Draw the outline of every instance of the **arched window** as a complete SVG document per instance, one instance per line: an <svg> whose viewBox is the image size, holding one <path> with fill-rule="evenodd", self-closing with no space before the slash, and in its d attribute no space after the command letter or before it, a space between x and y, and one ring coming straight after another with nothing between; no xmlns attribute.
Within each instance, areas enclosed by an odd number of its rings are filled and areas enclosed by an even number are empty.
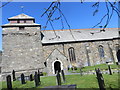
<svg viewBox="0 0 120 90"><path fill-rule="evenodd" d="M68 50L69 54L69 57L70 61L75 61L76 60L74 48L72 47L71 46Z"/></svg>
<svg viewBox="0 0 120 90"><path fill-rule="evenodd" d="M102 45L99 45L98 49L100 58L103 58L104 56L104 50Z"/></svg>

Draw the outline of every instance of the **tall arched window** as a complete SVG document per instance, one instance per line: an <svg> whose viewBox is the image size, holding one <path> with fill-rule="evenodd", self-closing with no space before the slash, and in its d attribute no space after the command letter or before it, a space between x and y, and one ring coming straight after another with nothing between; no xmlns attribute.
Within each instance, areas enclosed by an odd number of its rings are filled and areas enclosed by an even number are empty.
<svg viewBox="0 0 120 90"><path fill-rule="evenodd" d="M68 50L69 54L69 57L70 61L75 61L76 60L74 48L72 47L71 46Z"/></svg>
<svg viewBox="0 0 120 90"><path fill-rule="evenodd" d="M100 58L103 58L104 56L104 49L102 45L99 45L98 49Z"/></svg>

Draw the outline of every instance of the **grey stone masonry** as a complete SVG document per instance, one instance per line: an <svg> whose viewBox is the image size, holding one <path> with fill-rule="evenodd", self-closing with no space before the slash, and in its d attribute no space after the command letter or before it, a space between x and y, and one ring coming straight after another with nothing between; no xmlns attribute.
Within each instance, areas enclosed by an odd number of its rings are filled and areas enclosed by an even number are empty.
<svg viewBox="0 0 120 90"><path fill-rule="evenodd" d="M2 45L3 43L3 48L2 65L2 73L11 72L12 72L12 70L18 71L22 71L27 70L25 71L29 70L27 71L33 70L37 70L41 68L44 68L43 64L44 60L42 51L42 47L40 33L41 35L40 29L40 25L35 27L33 22L33 26L31 22L31 25L22 27L22 29L20 29L21 27L12 25L12 27L8 26L4 26L3 24L2 41L3 39Z"/></svg>

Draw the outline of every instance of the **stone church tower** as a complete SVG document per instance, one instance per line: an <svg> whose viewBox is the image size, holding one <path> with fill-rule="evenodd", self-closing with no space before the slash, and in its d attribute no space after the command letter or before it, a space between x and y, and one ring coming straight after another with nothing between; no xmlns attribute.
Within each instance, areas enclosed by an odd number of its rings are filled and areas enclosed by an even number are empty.
<svg viewBox="0 0 120 90"><path fill-rule="evenodd" d="M34 18L24 14L22 14L9 18L8 19L9 23L2 26L3 30L2 38L3 38L2 44L3 48L2 65L2 73L8 73L13 71L11 70L15 70L17 72L25 71L30 72L35 71L39 69L42 71L42 70L44 67L44 60L42 51L41 36L40 29L40 25L35 23L35 19Z"/></svg>

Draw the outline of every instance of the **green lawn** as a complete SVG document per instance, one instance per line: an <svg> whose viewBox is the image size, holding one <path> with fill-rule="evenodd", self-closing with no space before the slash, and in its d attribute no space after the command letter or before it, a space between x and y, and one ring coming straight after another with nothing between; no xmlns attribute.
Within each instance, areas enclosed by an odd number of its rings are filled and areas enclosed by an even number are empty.
<svg viewBox="0 0 120 90"><path fill-rule="evenodd" d="M91 70L95 70L95 68L100 68L102 70L108 70L108 65L104 64L98 64L100 65L91 66L87 66L82 68L82 71L86 72ZM112 64L110 65L111 69L118 69L118 65L114 64ZM77 70L72 71L70 68L69 72L74 73L80 73L80 69L78 67Z"/></svg>
<svg viewBox="0 0 120 90"><path fill-rule="evenodd" d="M78 75L66 75L66 83L62 83L62 85L76 84L77 86L77 88L98 88L98 83L96 77L96 75L86 75L82 76ZM110 88L108 87L114 88L118 88L118 74L109 75L105 74L103 74L103 75L105 82L106 88ZM56 84L56 77L54 76L50 76L48 77L41 77L41 85L38 87L36 88L42 88L48 86L55 86ZM12 82L13 84L13 88L33 88L33 89L35 88L34 81L30 82L31 81L27 81L27 83L23 85L19 82L21 81L16 81ZM6 82L3 82L2 84L2 88L6 88Z"/></svg>

